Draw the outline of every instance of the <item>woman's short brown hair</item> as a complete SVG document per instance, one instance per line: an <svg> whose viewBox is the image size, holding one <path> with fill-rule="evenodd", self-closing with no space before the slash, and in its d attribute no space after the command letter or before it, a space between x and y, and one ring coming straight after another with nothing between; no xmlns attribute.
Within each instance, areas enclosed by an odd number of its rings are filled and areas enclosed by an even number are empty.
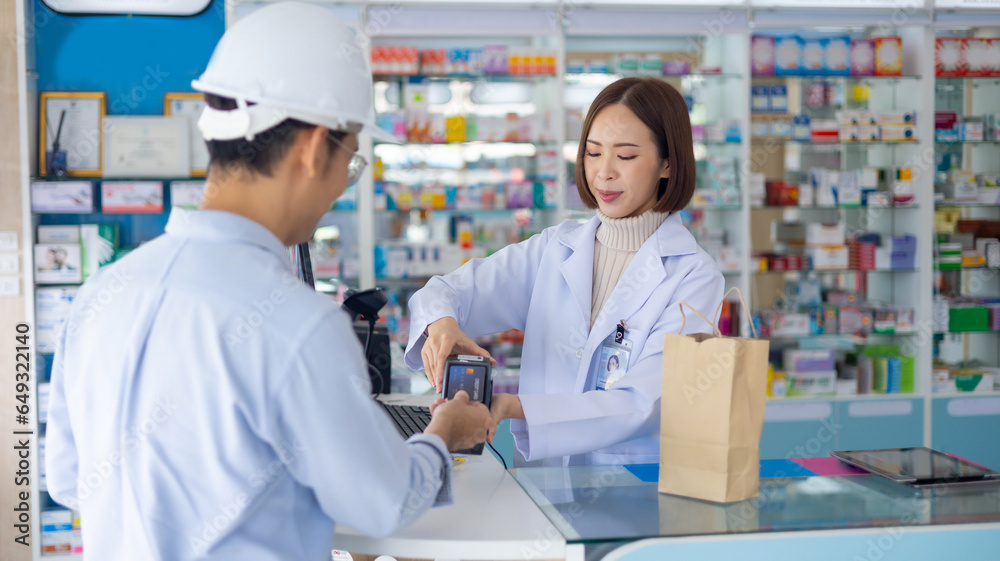
<svg viewBox="0 0 1000 561"><path fill-rule="evenodd" d="M683 209L692 198L696 181L696 171L690 122L687 105L681 94L669 84L658 78L630 77L615 81L600 92L591 105L584 123L577 156L575 175L580 198L588 208L597 208L598 204L587 183L584 165L587 138L595 116L608 105L621 104L630 109L651 131L661 159L667 159L670 164L670 179L661 179L657 191L657 201L652 210L659 212L674 212Z"/></svg>

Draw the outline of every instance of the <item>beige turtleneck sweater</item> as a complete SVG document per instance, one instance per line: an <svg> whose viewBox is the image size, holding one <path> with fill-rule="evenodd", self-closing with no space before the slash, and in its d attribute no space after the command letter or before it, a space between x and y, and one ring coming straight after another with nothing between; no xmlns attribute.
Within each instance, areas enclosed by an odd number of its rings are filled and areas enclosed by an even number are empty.
<svg viewBox="0 0 1000 561"><path fill-rule="evenodd" d="M594 259L591 323L592 327L606 301L631 261L641 246L657 229L670 213L658 213L651 210L634 217L610 218L597 209L597 214L601 221L596 232Z"/></svg>

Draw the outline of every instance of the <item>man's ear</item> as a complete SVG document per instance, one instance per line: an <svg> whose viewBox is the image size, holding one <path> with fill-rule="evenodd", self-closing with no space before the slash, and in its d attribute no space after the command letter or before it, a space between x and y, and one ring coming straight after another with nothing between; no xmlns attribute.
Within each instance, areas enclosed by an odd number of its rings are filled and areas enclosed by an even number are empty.
<svg viewBox="0 0 1000 561"><path fill-rule="evenodd" d="M661 169L661 173L660 178L666 179L670 177L670 164L668 159L664 159L663 165Z"/></svg>
<svg viewBox="0 0 1000 561"><path fill-rule="evenodd" d="M300 132L295 144L298 162L305 177L311 179L319 175L324 168L324 164L328 156L325 139L329 131L326 127L318 126L311 129Z"/></svg>

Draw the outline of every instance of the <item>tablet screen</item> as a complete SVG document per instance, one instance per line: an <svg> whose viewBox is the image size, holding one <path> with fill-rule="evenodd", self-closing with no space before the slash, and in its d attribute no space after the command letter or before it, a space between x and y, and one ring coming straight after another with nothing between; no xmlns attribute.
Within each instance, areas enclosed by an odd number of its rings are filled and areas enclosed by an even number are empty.
<svg viewBox="0 0 1000 561"><path fill-rule="evenodd" d="M837 455L867 469L893 477L898 477L920 481L928 480L971 479L981 478L995 473L988 469L928 448L915 447L909 448L838 452Z"/></svg>

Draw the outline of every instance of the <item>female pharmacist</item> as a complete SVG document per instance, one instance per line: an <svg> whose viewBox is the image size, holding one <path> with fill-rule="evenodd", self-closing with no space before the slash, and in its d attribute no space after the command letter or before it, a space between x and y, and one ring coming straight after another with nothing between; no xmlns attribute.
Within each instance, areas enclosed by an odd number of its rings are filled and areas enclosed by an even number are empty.
<svg viewBox="0 0 1000 561"><path fill-rule="evenodd" d="M689 201L695 187L695 169L690 122L685 101L673 87L658 79L624 78L608 86L594 99L584 123L576 164L576 182L582 201L598 213L586 223L566 221L483 259L474 259L448 275L434 277L410 299L411 333L405 356L408 367L423 368L436 389L441 387L445 359L454 352L490 356L470 339L514 328L525 331L518 394L497 394L491 403L494 422L510 418L516 448L525 461L553 459L543 463L595 464L657 462L663 335L682 330L681 301L708 315L714 312L721 299L725 281L713 259L700 248L677 214ZM606 362L610 354L619 357L617 380L608 385ZM684 333L710 329L704 322L688 321Z"/></svg>

